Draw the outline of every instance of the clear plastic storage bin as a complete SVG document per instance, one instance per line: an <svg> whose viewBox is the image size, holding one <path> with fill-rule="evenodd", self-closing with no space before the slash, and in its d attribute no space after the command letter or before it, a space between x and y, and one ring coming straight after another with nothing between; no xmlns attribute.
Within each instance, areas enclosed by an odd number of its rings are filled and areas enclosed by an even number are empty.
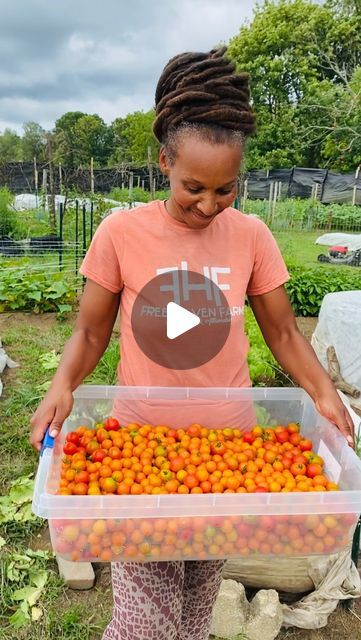
<svg viewBox="0 0 361 640"><path fill-rule="evenodd" d="M82 386L74 394L74 407L53 447L44 449L39 462L33 500L33 511L39 516L48 519L53 548L58 555L74 561L146 561L226 558L259 555L290 556L333 553L342 549L351 542L361 507L361 463L337 429L318 414L310 397L301 389L178 388ZM326 492L193 494L185 495L57 495L65 435L82 424L91 427L111 415L118 417L123 425L133 422L140 424L166 424L173 428L184 427L197 423L209 428L237 427L250 430L256 423L275 424L300 423L302 435L313 440L314 449L325 459L325 471L331 480L339 484L341 491Z"/></svg>

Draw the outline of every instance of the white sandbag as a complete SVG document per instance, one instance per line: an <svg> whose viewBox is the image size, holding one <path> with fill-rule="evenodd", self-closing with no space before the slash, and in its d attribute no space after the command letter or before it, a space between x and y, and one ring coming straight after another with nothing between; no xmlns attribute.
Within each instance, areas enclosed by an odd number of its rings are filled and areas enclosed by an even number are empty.
<svg viewBox="0 0 361 640"><path fill-rule="evenodd" d="M326 353L328 347L333 346L335 350L340 367L341 375L346 382L361 390L361 290L331 293L325 296L321 305L318 322L311 341L318 358L326 370L328 369L327 357Z"/></svg>
<svg viewBox="0 0 361 640"><path fill-rule="evenodd" d="M1 337L0 339L0 374L4 371L5 367L13 368L19 366L19 365L12 360L6 353L5 349L2 346ZM0 377L0 396L2 395L3 385Z"/></svg>
<svg viewBox="0 0 361 640"><path fill-rule="evenodd" d="M316 589L311 593L292 605L283 604L283 626L288 627L293 626L304 629L319 629L327 625L329 615L336 609L339 601L361 597L361 582L359 573L351 558L351 551L349 547L338 554L336 561L331 561L325 558L325 562L320 562L311 566L311 576Z"/></svg>

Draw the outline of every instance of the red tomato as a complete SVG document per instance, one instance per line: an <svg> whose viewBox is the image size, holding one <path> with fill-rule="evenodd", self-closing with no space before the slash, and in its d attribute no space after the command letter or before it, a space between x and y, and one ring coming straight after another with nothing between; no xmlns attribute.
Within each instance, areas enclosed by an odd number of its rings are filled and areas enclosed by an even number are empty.
<svg viewBox="0 0 361 640"><path fill-rule="evenodd" d="M74 478L74 482L77 483L83 483L88 484L89 482L89 474L87 471L83 470L77 472Z"/></svg>
<svg viewBox="0 0 361 640"><path fill-rule="evenodd" d="M243 441L246 443L251 444L253 443L255 439L255 435L251 432L248 432L243 435Z"/></svg>
<svg viewBox="0 0 361 640"><path fill-rule="evenodd" d="M119 430L120 426L119 422L116 418L108 417L104 422L104 428L108 431L115 431Z"/></svg>
<svg viewBox="0 0 361 640"><path fill-rule="evenodd" d="M301 451L311 451L312 449L312 441L308 439L301 439L299 443L299 448L300 446Z"/></svg>
<svg viewBox="0 0 361 640"><path fill-rule="evenodd" d="M276 435L277 441L283 444L285 442L289 441L290 437L290 436L287 430L285 430L277 432L277 427L275 431L276 433Z"/></svg>
<svg viewBox="0 0 361 640"><path fill-rule="evenodd" d="M322 475L323 470L322 469L321 465L314 463L312 463L307 466L307 476L311 478L314 478L315 476Z"/></svg>
<svg viewBox="0 0 361 640"><path fill-rule="evenodd" d="M301 463L294 463L290 468L291 473L295 476L300 475L306 475L306 471L307 471L306 465Z"/></svg>
<svg viewBox="0 0 361 640"><path fill-rule="evenodd" d="M80 439L80 434L76 432L69 432L66 437L66 441L69 442L71 442L75 444L78 444Z"/></svg>
<svg viewBox="0 0 361 640"><path fill-rule="evenodd" d="M75 454L78 450L78 447L72 442L66 442L63 447L63 452L67 455L71 455Z"/></svg>
<svg viewBox="0 0 361 640"><path fill-rule="evenodd" d="M298 433L292 433L290 437L289 436L289 440L294 446L298 446L302 438L300 434Z"/></svg>
<svg viewBox="0 0 361 640"><path fill-rule="evenodd" d="M106 451L103 449L98 449L92 454L91 458L93 462L102 462L103 460L107 455L107 451Z"/></svg>

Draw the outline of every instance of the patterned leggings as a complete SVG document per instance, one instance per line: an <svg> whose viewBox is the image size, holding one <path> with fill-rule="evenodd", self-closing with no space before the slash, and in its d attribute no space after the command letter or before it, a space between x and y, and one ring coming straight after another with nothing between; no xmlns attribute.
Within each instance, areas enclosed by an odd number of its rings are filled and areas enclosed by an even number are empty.
<svg viewBox="0 0 361 640"><path fill-rule="evenodd" d="M112 563L112 578L114 602L113 618L104 633L102 640L208 640L212 610L219 590L224 560L216 561L199 561L135 563Z"/></svg>

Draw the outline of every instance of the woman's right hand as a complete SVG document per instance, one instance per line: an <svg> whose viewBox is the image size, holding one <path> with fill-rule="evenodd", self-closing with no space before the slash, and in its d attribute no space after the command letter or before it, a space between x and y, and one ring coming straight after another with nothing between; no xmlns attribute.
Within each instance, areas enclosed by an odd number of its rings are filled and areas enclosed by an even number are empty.
<svg viewBox="0 0 361 640"><path fill-rule="evenodd" d="M32 431L30 441L33 447L39 451L47 428L49 427L49 432L52 437L56 437L60 431L64 421L70 415L73 405L73 395L70 388L62 389L58 387L56 388L50 388L44 398L31 418Z"/></svg>

